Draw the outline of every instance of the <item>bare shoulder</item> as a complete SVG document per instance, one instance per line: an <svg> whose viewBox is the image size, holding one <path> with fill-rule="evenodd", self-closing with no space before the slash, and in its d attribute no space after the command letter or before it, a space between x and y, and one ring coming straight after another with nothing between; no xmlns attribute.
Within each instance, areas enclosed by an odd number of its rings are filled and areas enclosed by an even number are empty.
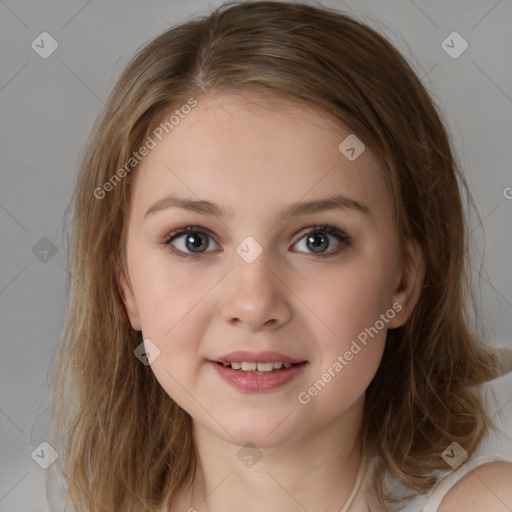
<svg viewBox="0 0 512 512"><path fill-rule="evenodd" d="M512 508L512 464L505 462L491 462L478 467L471 471L455 484L445 496L437 512L452 512L462 510L466 512L480 512L484 510L488 512L510 512Z"/></svg>

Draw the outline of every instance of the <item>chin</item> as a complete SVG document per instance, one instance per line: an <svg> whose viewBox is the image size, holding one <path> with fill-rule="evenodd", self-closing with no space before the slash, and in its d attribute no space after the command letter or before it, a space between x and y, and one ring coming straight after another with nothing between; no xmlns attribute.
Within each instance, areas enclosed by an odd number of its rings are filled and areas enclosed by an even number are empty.
<svg viewBox="0 0 512 512"><path fill-rule="evenodd" d="M301 437L296 428L290 428L289 424L285 427L284 422L280 423L282 419L278 421L274 421L263 422L258 425L255 424L234 426L225 424L227 430L231 433L231 437L224 432L219 433L226 441L232 444L243 447L249 444L262 449L269 449L283 447L296 442L298 437Z"/></svg>

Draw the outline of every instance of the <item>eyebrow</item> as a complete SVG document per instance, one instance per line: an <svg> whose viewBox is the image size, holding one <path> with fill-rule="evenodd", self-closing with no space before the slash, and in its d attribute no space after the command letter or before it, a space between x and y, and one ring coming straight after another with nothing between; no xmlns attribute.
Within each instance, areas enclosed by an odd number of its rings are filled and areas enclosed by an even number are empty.
<svg viewBox="0 0 512 512"><path fill-rule="evenodd" d="M353 210L365 214L369 214L370 210L365 204L342 195L337 195L329 197L304 202L299 202L291 204L278 212L277 221L287 216L296 216L311 213L322 212L335 209L348 210ZM190 198L181 198L173 195L169 195L159 200L147 209L145 214L145 218L153 214L172 207L176 207L204 215L212 215L222 218L232 218L233 214L232 210L226 209L211 202L203 200L197 200Z"/></svg>

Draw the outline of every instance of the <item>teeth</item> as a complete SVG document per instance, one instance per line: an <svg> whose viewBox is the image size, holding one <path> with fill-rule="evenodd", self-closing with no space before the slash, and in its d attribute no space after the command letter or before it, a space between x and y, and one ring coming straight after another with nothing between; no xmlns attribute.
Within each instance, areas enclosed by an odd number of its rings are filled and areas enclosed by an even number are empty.
<svg viewBox="0 0 512 512"><path fill-rule="evenodd" d="M257 362L233 362L223 361L223 366L227 367L231 366L232 369L236 370L249 371L270 372L274 370L280 370L284 365L284 368L289 368L293 365L291 363L273 362L255 363Z"/></svg>
<svg viewBox="0 0 512 512"><path fill-rule="evenodd" d="M272 362L269 362L265 363L257 363L257 369L258 371L269 372L273 370L273 364Z"/></svg>

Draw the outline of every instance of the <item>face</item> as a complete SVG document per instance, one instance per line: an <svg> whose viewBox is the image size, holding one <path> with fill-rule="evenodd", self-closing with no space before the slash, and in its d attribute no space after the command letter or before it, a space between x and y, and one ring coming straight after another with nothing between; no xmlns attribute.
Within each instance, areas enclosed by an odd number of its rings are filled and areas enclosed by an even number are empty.
<svg viewBox="0 0 512 512"><path fill-rule="evenodd" d="M133 329L142 331L147 348L158 347L159 354L150 366L163 388L199 425L228 442L241 445L250 442L261 448L283 446L314 433L338 420L355 404L360 403L379 365L388 329L403 324L417 299L420 277L400 257L391 198L386 188L384 170L369 148L354 152L337 148L352 132L315 111L281 100L270 103L248 101L229 95L199 98L197 106L142 160L134 184L126 240L127 276L121 276L123 296ZM224 366L223 362L286 362L286 358L301 363L259 374ZM177 205L182 198L189 203Z"/></svg>

